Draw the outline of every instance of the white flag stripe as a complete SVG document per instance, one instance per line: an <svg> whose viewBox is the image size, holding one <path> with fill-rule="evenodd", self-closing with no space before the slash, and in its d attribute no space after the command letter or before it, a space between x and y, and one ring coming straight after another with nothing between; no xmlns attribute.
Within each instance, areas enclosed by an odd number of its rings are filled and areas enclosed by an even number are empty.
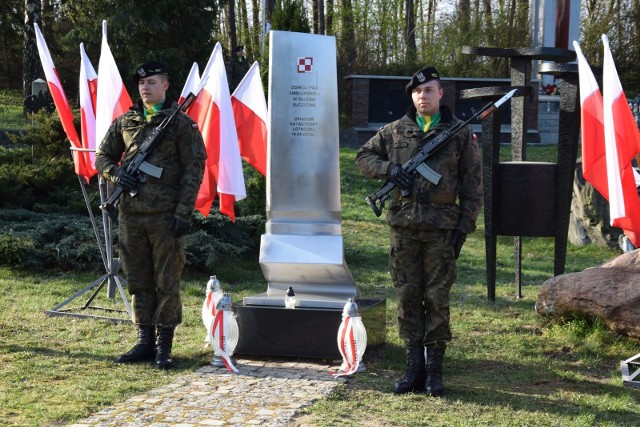
<svg viewBox="0 0 640 427"><path fill-rule="evenodd" d="M586 59L583 54L579 45L576 41L573 41L573 45L577 55L578 61L580 93L580 101L583 105L585 101L593 92L599 91L599 87L594 75L590 68Z"/></svg>
<svg viewBox="0 0 640 427"><path fill-rule="evenodd" d="M265 101L263 88L261 83L259 71L259 65L257 61L255 61L234 92L232 96L240 101L248 107L266 124L268 118L266 101Z"/></svg>
<svg viewBox="0 0 640 427"><path fill-rule="evenodd" d="M603 101L604 125L607 171L610 212L610 217L611 223L618 218L626 217L620 172L620 168L616 139L616 124L613 117L613 106L617 98L624 95L610 50L609 45L608 37L603 34L602 39L604 46L603 71Z"/></svg>
<svg viewBox="0 0 640 427"><path fill-rule="evenodd" d="M103 29L101 51L98 70L99 82L97 94L96 119L96 140L100 145L114 119L114 111L119 100L123 89L123 83L113 56L107 42L107 23L105 19L103 22Z"/></svg>
<svg viewBox="0 0 640 427"><path fill-rule="evenodd" d="M217 43L212 54L212 60L204 71L210 74L203 74L202 79L209 77L204 89L210 94L220 113L220 141L219 172L217 186L218 192L235 196L236 201L246 198L246 192L242 170L242 164L239 150L237 134L231 102L221 45Z"/></svg>
<svg viewBox="0 0 640 427"><path fill-rule="evenodd" d="M185 84L180 95L180 99L184 99L190 94L188 93L194 92L194 93L200 82L199 68L197 63L194 62L186 79Z"/></svg>
<svg viewBox="0 0 640 427"><path fill-rule="evenodd" d="M83 146L92 150L96 149L96 120L94 108L89 85L89 81L97 79L97 75L86 53L83 42L80 45L81 60L80 67L79 90L80 106L83 117L83 126L82 130L83 140ZM90 151L91 166L95 168L95 151Z"/></svg>

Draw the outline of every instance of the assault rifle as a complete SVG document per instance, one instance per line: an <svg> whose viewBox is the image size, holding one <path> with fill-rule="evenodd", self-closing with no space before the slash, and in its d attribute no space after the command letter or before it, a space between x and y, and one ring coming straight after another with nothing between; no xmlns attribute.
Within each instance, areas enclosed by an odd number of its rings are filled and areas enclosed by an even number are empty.
<svg viewBox="0 0 640 427"><path fill-rule="evenodd" d="M426 165L424 162L443 146L450 141L453 137L473 120L477 118L483 120L494 112L503 104L514 95L517 89L513 89L497 101L489 103L478 111L474 111L471 117L467 120L463 122L459 122L448 129L443 131L434 137L428 140L422 147L418 153L401 166L407 173L414 174L416 171L426 179L436 185L437 185L442 176ZM377 217L381 215L384 204L390 193L396 186L393 182L387 181L383 187L375 193L364 198L369 205ZM409 190L402 190L402 195L405 196L409 194Z"/></svg>
<svg viewBox="0 0 640 427"><path fill-rule="evenodd" d="M169 116L164 118L161 123L157 126L147 135L134 156L124 167L127 173L136 179L139 183L145 183L148 175L157 178L161 177L163 169L153 165L145 160L154 148L162 136L165 129L171 122L179 112L183 112L187 110L205 84L207 79L203 79L199 85L195 92L190 92L184 100L179 104L177 109ZM120 197L125 190L118 184L106 202L100 205L100 209L107 212L114 222L117 218L117 207ZM129 192L130 197L135 197L139 191L135 188Z"/></svg>

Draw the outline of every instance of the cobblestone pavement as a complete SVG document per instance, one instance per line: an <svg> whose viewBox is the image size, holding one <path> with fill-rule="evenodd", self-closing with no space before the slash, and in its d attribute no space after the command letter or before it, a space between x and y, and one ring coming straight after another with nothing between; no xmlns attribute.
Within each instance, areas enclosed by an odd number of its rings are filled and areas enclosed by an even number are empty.
<svg viewBox="0 0 640 427"><path fill-rule="evenodd" d="M210 426L282 426L291 425L293 417L315 401L328 395L341 381L333 379L328 373L338 367L327 364L293 361L275 361L238 359L236 365L241 373L233 374L223 367L206 366L193 373L180 377L173 383L130 398L119 405L107 408L69 427L104 427L108 426L131 427L187 427Z"/></svg>

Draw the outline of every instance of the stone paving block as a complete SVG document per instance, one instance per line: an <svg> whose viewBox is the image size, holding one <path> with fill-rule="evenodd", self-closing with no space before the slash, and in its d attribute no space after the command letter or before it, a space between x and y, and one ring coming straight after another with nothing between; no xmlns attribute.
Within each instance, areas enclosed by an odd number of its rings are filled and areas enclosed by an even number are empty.
<svg viewBox="0 0 640 427"><path fill-rule="evenodd" d="M341 381L334 380L328 373L336 368L326 364L309 362L238 359L237 366L241 373L233 374L223 367L205 366L192 373L178 378L172 383L130 398L122 404L106 408L71 427L150 427L192 427L208 425L233 426L259 425L270 426L285 426L304 408L329 394Z"/></svg>

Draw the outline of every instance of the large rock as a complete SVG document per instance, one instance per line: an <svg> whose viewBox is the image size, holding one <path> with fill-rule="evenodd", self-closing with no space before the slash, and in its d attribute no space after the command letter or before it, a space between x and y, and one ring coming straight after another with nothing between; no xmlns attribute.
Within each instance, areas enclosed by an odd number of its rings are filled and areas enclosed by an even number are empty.
<svg viewBox="0 0 640 427"><path fill-rule="evenodd" d="M580 158L576 164L576 170L574 178L570 220L568 232L568 241L577 246L593 243L600 246L607 246L611 248L617 248L619 244L619 238L622 233L621 229L610 226L609 205L607 200L597 192L591 184L585 180L582 174L582 163Z"/></svg>
<svg viewBox="0 0 640 427"><path fill-rule="evenodd" d="M611 329L623 335L640 339L640 248L626 253L598 267L590 268L578 273L571 273L557 276L544 282L541 288L536 304L536 310L541 316L550 317L600 319Z"/></svg>

